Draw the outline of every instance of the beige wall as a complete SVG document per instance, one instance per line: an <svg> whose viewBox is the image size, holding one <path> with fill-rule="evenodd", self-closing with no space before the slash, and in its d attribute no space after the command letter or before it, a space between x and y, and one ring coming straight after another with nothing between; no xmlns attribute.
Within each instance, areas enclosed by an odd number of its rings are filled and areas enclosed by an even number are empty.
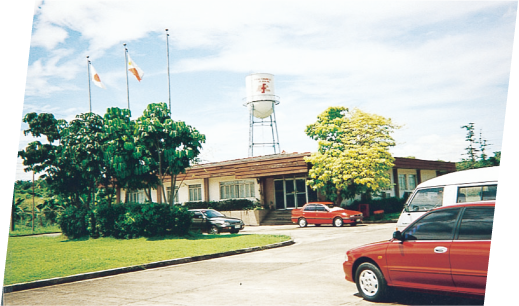
<svg viewBox="0 0 519 306"><path fill-rule="evenodd" d="M435 170L421 170L421 174L422 182L424 182L437 176L437 171Z"/></svg>
<svg viewBox="0 0 519 306"><path fill-rule="evenodd" d="M180 183L179 196L179 202L183 203L189 201L189 185L198 184L202 185L202 199L207 199L210 201L220 201L220 182L231 181L238 180L233 176L223 176L225 177L220 177L205 179L184 180L183 182L177 182L177 187ZM254 182L255 190L255 197L247 199L254 200L258 199L267 208L272 204L275 208L275 201L274 178L263 178L264 185L262 191L257 179L249 179ZM422 181L423 182L432 178L436 177L436 170L421 170L420 173ZM418 174L416 169L398 169L398 174L412 174L416 175L418 181ZM388 197L395 197L394 187L389 190L384 190ZM393 176L393 169L389 173L393 186L397 182L398 178ZM157 191L152 189L152 200L157 203ZM401 197L405 191L411 192L412 190L407 189L403 190L401 188L400 193ZM121 192L121 201L124 201L124 189ZM209 184L208 188L204 187L204 182ZM209 195L205 195L208 191ZM167 187L170 184L166 184Z"/></svg>
<svg viewBox="0 0 519 306"><path fill-rule="evenodd" d="M275 196L274 183L274 179L272 178L266 178L265 181L264 199L263 203L266 208L271 207L275 207Z"/></svg>

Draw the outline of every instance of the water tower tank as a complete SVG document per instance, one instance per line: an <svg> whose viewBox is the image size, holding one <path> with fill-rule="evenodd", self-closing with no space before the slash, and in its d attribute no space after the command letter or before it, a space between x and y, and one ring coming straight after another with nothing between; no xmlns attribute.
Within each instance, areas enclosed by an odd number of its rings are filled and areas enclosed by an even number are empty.
<svg viewBox="0 0 519 306"><path fill-rule="evenodd" d="M273 104L279 104L278 96L275 96L274 79L274 75L266 73L255 73L246 77L246 103L250 111L253 108L253 116L257 118L262 119L269 117L273 112Z"/></svg>

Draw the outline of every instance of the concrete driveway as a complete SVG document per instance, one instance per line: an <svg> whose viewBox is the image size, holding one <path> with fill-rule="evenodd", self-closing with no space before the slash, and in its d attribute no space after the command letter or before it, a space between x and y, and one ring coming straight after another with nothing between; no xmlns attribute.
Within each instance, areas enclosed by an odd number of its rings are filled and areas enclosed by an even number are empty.
<svg viewBox="0 0 519 306"><path fill-rule="evenodd" d="M482 301L461 299L444 298L439 296L401 292L390 303L373 303L365 301L358 295L355 285L344 280L342 265L347 249L370 242L389 239L394 231L394 224L371 224L354 227L345 226L340 228L328 226L299 228L294 225L249 227L240 233L284 234L292 236L296 243L291 246L192 263L178 265L84 281L4 294L4 305L226 305L407 305L460 305L482 304Z"/></svg>

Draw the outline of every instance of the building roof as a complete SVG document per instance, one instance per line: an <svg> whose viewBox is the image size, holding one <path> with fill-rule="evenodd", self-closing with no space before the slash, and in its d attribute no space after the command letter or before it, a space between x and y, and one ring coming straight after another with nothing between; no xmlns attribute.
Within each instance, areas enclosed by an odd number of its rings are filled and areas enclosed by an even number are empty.
<svg viewBox="0 0 519 306"><path fill-rule="evenodd" d="M311 164L305 162L304 157L312 155L309 151L302 153L285 153L251 157L226 161L207 163L195 165L187 169L185 174L179 174L176 180L181 180L200 179L212 177L233 176L237 179L245 179L285 175L304 174L311 168ZM407 158L395 157L394 168L407 169L436 170L446 172L455 172L455 163L450 162L423 160L411 158Z"/></svg>

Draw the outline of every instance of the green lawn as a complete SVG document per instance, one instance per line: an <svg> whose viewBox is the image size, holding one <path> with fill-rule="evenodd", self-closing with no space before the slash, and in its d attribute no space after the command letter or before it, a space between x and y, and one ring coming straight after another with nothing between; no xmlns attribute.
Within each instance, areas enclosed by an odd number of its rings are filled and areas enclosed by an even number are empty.
<svg viewBox="0 0 519 306"><path fill-rule="evenodd" d="M12 236L19 236L35 234L52 233L62 232L61 231L60 226L56 224L47 226L43 226L43 227L37 224L35 226L33 232L32 226L23 225L19 224L15 224L15 231L9 231L9 235Z"/></svg>
<svg viewBox="0 0 519 306"><path fill-rule="evenodd" d="M126 240L107 238L76 240L68 240L62 237L50 237L46 236L30 237L9 237L4 280L4 285L7 285L64 276L160 261L193 256L210 254L251 247L267 245L289 240L290 236L278 235L206 235L197 234L184 238L173 237L150 239L143 238Z"/></svg>

